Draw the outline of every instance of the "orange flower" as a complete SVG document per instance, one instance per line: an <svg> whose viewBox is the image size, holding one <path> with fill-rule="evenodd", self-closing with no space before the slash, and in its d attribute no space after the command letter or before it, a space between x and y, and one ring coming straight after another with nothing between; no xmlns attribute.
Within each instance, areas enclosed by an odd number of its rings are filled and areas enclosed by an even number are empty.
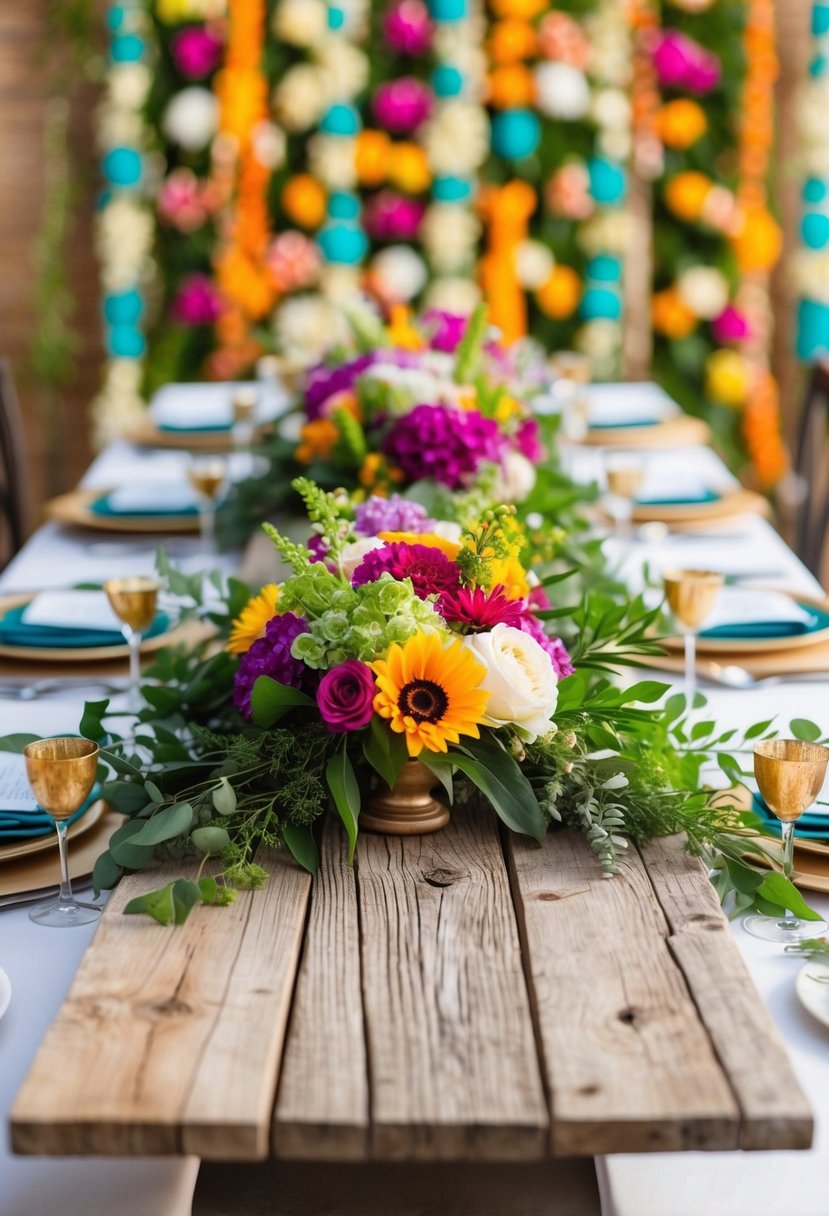
<svg viewBox="0 0 829 1216"><path fill-rule="evenodd" d="M216 279L221 293L251 318L260 319L268 313L274 301L274 290L268 271L248 255L237 245L231 244L219 256L216 262Z"/></svg>
<svg viewBox="0 0 829 1216"><path fill-rule="evenodd" d="M496 16L502 18L513 17L526 20L531 20L545 11L549 6L547 0L493 0L491 7Z"/></svg>
<svg viewBox="0 0 829 1216"><path fill-rule="evenodd" d="M746 406L743 418L743 430L747 447L762 487L770 488L786 473L788 466L788 456L780 433L779 396L776 381L768 371L762 371L759 377L750 400Z"/></svg>
<svg viewBox="0 0 829 1216"><path fill-rule="evenodd" d="M390 145L388 157L388 177L400 189L411 194L423 193L431 185L431 174L425 150L418 145L408 142L401 142Z"/></svg>
<svg viewBox="0 0 829 1216"><path fill-rule="evenodd" d="M536 292L536 299L539 306L545 314L556 320L566 319L574 313L580 301L582 288L581 279L575 270L565 265L556 265L548 279Z"/></svg>
<svg viewBox="0 0 829 1216"><path fill-rule="evenodd" d="M366 129L357 134L355 150L355 167L359 181L365 186L379 186L386 180L388 161L392 146L389 137L384 131Z"/></svg>
<svg viewBox="0 0 829 1216"><path fill-rule="evenodd" d="M391 484L401 482L403 478L402 471L394 466L389 465L383 455L377 452L366 455L358 475L359 484L372 493L381 497L386 497Z"/></svg>
<svg viewBox="0 0 829 1216"><path fill-rule="evenodd" d="M667 205L679 218L689 221L695 221L701 217L706 199L712 187L711 179L699 172L689 171L678 174L668 182L665 191L665 200Z"/></svg>
<svg viewBox="0 0 829 1216"><path fill-rule="evenodd" d="M669 339L678 340L689 336L697 326L697 318L682 300L676 288L671 287L653 295L652 303L652 316L654 328Z"/></svg>
<svg viewBox="0 0 829 1216"><path fill-rule="evenodd" d="M704 112L698 103L689 99L677 99L666 104L656 113L655 120L657 133L664 144L669 147L684 150L691 146L700 139L707 129L707 120Z"/></svg>
<svg viewBox="0 0 829 1216"><path fill-rule="evenodd" d="M503 65L534 57L537 49L537 35L534 26L527 21L520 18L511 17L492 24L488 46L490 58L494 63Z"/></svg>
<svg viewBox="0 0 829 1216"><path fill-rule="evenodd" d="M326 194L320 183L309 174L299 174L289 179L282 193L282 204L288 217L306 229L317 229L324 220L326 212Z"/></svg>
<svg viewBox="0 0 829 1216"><path fill-rule="evenodd" d="M393 304L390 310L390 318L386 329L393 346L399 349L414 351L422 349L426 344L424 337L412 324L410 310L403 304Z"/></svg>
<svg viewBox="0 0 829 1216"><path fill-rule="evenodd" d="M741 270L745 273L770 270L779 259L782 249L782 232L777 222L765 207L756 205L744 209L741 219L731 237L732 247Z"/></svg>
<svg viewBox="0 0 829 1216"><path fill-rule="evenodd" d="M488 78L489 101L495 108L504 109L531 106L535 100L535 82L532 74L527 67L519 63L497 67Z"/></svg>
<svg viewBox="0 0 829 1216"><path fill-rule="evenodd" d="M325 460L329 459L340 436L339 430L334 422L329 418L319 418L305 424L301 431L301 441L295 452L295 458L299 463L308 464L316 459Z"/></svg>

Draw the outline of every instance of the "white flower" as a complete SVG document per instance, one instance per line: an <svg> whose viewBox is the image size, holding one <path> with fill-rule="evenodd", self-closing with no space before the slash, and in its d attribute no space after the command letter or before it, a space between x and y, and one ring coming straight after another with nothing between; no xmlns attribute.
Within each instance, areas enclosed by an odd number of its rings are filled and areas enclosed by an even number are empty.
<svg viewBox="0 0 829 1216"><path fill-rule="evenodd" d="M445 520L430 521L429 532L432 534L456 543L460 543L463 532L461 525L453 521Z"/></svg>
<svg viewBox="0 0 829 1216"><path fill-rule="evenodd" d="M272 104L276 118L287 131L294 133L302 132L317 124L328 106L330 98L324 73L314 64L302 63L289 68L283 75L273 91Z"/></svg>
<svg viewBox="0 0 829 1216"><path fill-rule="evenodd" d="M320 289L327 298L336 304L351 303L360 296L360 285L361 273L358 267L343 264L325 263L321 268L319 277Z"/></svg>
<svg viewBox="0 0 829 1216"><path fill-rule="evenodd" d="M413 249L404 245L393 245L384 249L375 256L371 263L371 271L378 280L382 294L396 301L407 302L415 297L423 288L427 280L427 270L421 257Z"/></svg>
<svg viewBox="0 0 829 1216"><path fill-rule="evenodd" d="M289 297L279 306L274 316L274 327L279 349L290 353L291 357L302 362L310 362L331 347L349 340L348 327L343 312L319 294L309 293Z"/></svg>
<svg viewBox="0 0 829 1216"><path fill-rule="evenodd" d="M498 501L510 503L519 503L524 501L532 491L536 482L536 472L532 463L522 453L513 450L508 452L503 459L496 481L495 497Z"/></svg>
<svg viewBox="0 0 829 1216"><path fill-rule="evenodd" d="M369 60L363 51L338 37L333 37L325 40L316 48L314 53L319 67L323 74L326 89L332 100L352 98L363 92L369 81Z"/></svg>
<svg viewBox="0 0 829 1216"><path fill-rule="evenodd" d="M536 102L538 110L546 116L567 120L576 120L584 117L589 111L591 98L590 87L585 74L578 68L572 65L555 61L540 63L534 71L537 97Z"/></svg>
<svg viewBox="0 0 829 1216"><path fill-rule="evenodd" d="M553 255L549 248L538 240L524 240L518 246L515 257L516 272L521 286L526 290L534 290L540 288L549 278L553 271L555 263Z"/></svg>
<svg viewBox="0 0 829 1216"><path fill-rule="evenodd" d="M103 384L99 393L92 403L92 414L95 445L99 448L117 438L145 416L145 404L140 394L143 371L141 361L132 359L114 358L106 364Z"/></svg>
<svg viewBox="0 0 829 1216"><path fill-rule="evenodd" d="M611 159L623 162L627 161L630 155L632 147L632 132L628 129L604 129L597 132L597 151Z"/></svg>
<svg viewBox="0 0 829 1216"><path fill-rule="evenodd" d="M341 556L342 569L346 578L350 580L357 568L362 562L366 554L376 549L384 547L385 542L378 537L364 537L344 545Z"/></svg>
<svg viewBox="0 0 829 1216"><path fill-rule="evenodd" d="M356 184L355 143L354 138L326 134L319 131L306 142L309 172L330 190L352 190Z"/></svg>
<svg viewBox="0 0 829 1216"><path fill-rule="evenodd" d="M99 214L95 232L95 243L101 266L102 283L106 292L117 292L132 288L146 277L155 228L154 218L149 208L136 202L131 195L119 192Z"/></svg>
<svg viewBox="0 0 829 1216"><path fill-rule="evenodd" d="M286 139L285 132L278 126L270 122L261 122L254 129L252 133L252 143L255 156L262 165L271 170L277 170L284 162L286 150Z"/></svg>
<svg viewBox="0 0 829 1216"><path fill-rule="evenodd" d="M605 88L598 91L595 95L592 102L592 116L597 125L617 130L629 128L631 121L631 103L626 93L619 89L611 88Z"/></svg>
<svg viewBox="0 0 829 1216"><path fill-rule="evenodd" d="M699 265L684 270L679 276L676 283L678 293L683 303L700 319L711 320L718 316L727 305L729 297L728 283L722 273L714 267Z"/></svg>
<svg viewBox="0 0 829 1216"><path fill-rule="evenodd" d="M485 18L475 15L461 21L436 23L432 41L433 53L436 59L454 64L464 76L464 96L476 96L486 75L488 63L484 45L487 31Z"/></svg>
<svg viewBox="0 0 829 1216"><path fill-rule="evenodd" d="M427 290L423 307L441 309L463 315L469 315L480 301L481 295L479 286L470 278L450 276L437 276L432 282Z"/></svg>
<svg viewBox="0 0 829 1216"><path fill-rule="evenodd" d="M428 207L421 224L419 233L422 245L437 274L449 274L466 270L474 256L474 252L481 233L481 224L477 217L464 207L449 203L433 203Z"/></svg>
<svg viewBox="0 0 829 1216"><path fill-rule="evenodd" d="M793 288L800 296L829 305L829 250L817 251L803 249L797 252L792 261L790 276Z"/></svg>
<svg viewBox="0 0 829 1216"><path fill-rule="evenodd" d="M144 136L145 127L141 112L104 105L99 111L97 118L97 142L103 152L113 147L140 146Z"/></svg>
<svg viewBox="0 0 829 1216"><path fill-rule="evenodd" d="M618 378L618 366L622 337L621 327L618 322L607 319L596 319L585 323L576 333L574 341L575 348L589 357L594 378L601 380L612 380Z"/></svg>
<svg viewBox="0 0 829 1216"><path fill-rule="evenodd" d="M309 47L321 40L327 31L327 7L321 0L280 0L274 14L272 27L277 39L294 46Z"/></svg>
<svg viewBox="0 0 829 1216"><path fill-rule="evenodd" d="M459 99L446 102L440 106L434 117L423 126L422 141L434 174L463 176L472 173L480 167L488 156L490 145L489 119L481 106Z"/></svg>
<svg viewBox="0 0 829 1216"><path fill-rule="evenodd" d="M217 99L208 89L198 86L188 86L174 95L165 109L161 123L164 134L172 142L189 151L199 151L207 146L218 128L219 108Z"/></svg>
<svg viewBox="0 0 829 1216"><path fill-rule="evenodd" d="M115 64L110 70L107 77L108 105L131 110L138 110L144 103L152 82L152 76L149 68L144 62Z"/></svg>
<svg viewBox="0 0 829 1216"><path fill-rule="evenodd" d="M499 623L489 632L465 637L465 644L485 666L487 673L481 687L489 693L485 722L496 727L512 723L529 743L554 729L551 718L557 703L557 677L548 654L533 637L519 629Z"/></svg>
<svg viewBox="0 0 829 1216"><path fill-rule="evenodd" d="M590 257L603 253L624 255L627 249L630 233L630 216L622 210L607 209L599 212L581 225L577 238L581 246Z"/></svg>

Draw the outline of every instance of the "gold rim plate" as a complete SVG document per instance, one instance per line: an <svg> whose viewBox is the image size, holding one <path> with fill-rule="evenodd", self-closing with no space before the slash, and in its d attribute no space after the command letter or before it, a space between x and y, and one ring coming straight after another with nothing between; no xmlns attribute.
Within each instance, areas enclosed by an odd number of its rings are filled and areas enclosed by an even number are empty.
<svg viewBox="0 0 829 1216"><path fill-rule="evenodd" d="M57 842L53 842L55 855L40 855L20 858L14 865L0 866L0 896L14 895L25 892L34 892L56 886L58 881ZM91 875L96 860L105 849L113 832L123 823L123 817L109 811L69 848L69 868L72 881L76 882Z"/></svg>
<svg viewBox="0 0 829 1216"><path fill-rule="evenodd" d="M729 518L736 515L748 513L764 515L768 515L768 503L763 496L752 491L739 488L725 492L721 497L709 502L702 502L690 504L670 504L634 505L632 518L635 523L663 522L681 524L685 523L692 524Z"/></svg>
<svg viewBox="0 0 829 1216"><path fill-rule="evenodd" d="M52 831L45 835L4 845L0 843L0 865L16 859L50 849L57 850L56 833ZM70 842L93 828L99 821L107 808L105 803L99 798L83 816L68 828L67 834Z"/></svg>
<svg viewBox="0 0 829 1216"><path fill-rule="evenodd" d="M745 654L799 650L829 642L829 625L816 631L784 637L744 639L725 638L713 639L697 637L697 652L701 655L712 654L737 656ZM791 594L790 598L808 607L812 606L826 612L829 606L825 600L820 600L797 594ZM679 651L684 645L682 637L671 637L665 641L666 648ZM789 596L788 592L780 592Z"/></svg>
<svg viewBox="0 0 829 1216"><path fill-rule="evenodd" d="M67 525L100 531L127 533L199 533L199 515L183 515L143 516L139 515L119 516L97 516L91 509L92 503L113 491L111 487L92 490L75 490L51 500L45 505L48 518Z"/></svg>
<svg viewBox="0 0 829 1216"><path fill-rule="evenodd" d="M108 646L76 647L47 647L7 645L0 642L0 657L18 660L29 660L35 662L75 663L84 662L116 661L129 658L129 649L126 643L119 643ZM177 626L142 642L141 654L152 653L179 640L182 632L181 627ZM11 609L31 601L35 595L0 597L0 616Z"/></svg>
<svg viewBox="0 0 829 1216"><path fill-rule="evenodd" d="M175 430L169 431L158 428L151 418L147 417L126 433L124 439L139 446L172 450L214 453L228 453L234 450L233 430ZM257 440L262 438L272 429L272 424L264 424L256 430Z"/></svg>
<svg viewBox="0 0 829 1216"><path fill-rule="evenodd" d="M618 447L630 449L704 445L710 442L711 434L708 424L701 419L682 415L650 426L603 428L588 432L584 441L588 446L603 447Z"/></svg>

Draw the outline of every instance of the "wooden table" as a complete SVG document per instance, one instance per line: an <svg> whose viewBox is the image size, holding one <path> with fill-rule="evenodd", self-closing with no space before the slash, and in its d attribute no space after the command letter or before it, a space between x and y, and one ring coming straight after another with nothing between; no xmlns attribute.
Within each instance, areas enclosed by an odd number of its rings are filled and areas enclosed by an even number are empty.
<svg viewBox="0 0 829 1216"><path fill-rule="evenodd" d="M160 871L125 879L111 900L61 1013L47 1035L12 1112L14 1150L40 1154L192 1154L220 1160L413 1161L539 1162L552 1157L684 1149L805 1149L811 1142L812 1117L778 1037L732 941L703 868L671 838L630 853L616 879L605 880L580 834L551 832L543 846L501 833L489 807L456 808L450 827L432 836L409 839L362 835L355 869L347 868L341 828L334 821L325 827L321 872L314 882L283 855L259 858L273 876L264 891L242 894L230 908L197 908L185 926L170 930L120 913L129 898L164 881Z"/></svg>

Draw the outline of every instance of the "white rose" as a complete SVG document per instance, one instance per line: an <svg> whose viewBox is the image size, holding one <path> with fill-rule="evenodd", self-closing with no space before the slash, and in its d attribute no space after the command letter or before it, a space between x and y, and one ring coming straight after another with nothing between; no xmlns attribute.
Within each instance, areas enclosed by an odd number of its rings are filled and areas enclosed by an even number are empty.
<svg viewBox="0 0 829 1216"><path fill-rule="evenodd" d="M536 67L534 74L537 96L536 106L544 115L565 120L574 120L582 118L589 112L591 100L591 90L585 74L578 68L562 62L545 62Z"/></svg>
<svg viewBox="0 0 829 1216"><path fill-rule="evenodd" d="M462 315L470 314L480 301L481 296L480 287L470 278L450 276L439 277L434 278L427 291L424 301L424 307L442 309Z"/></svg>
<svg viewBox="0 0 829 1216"><path fill-rule="evenodd" d="M350 304L360 296L360 273L359 268L342 264L331 263L323 265L320 271L319 279L321 292L334 304Z"/></svg>
<svg viewBox="0 0 829 1216"><path fill-rule="evenodd" d="M597 125L617 130L628 128L631 122L631 103L626 93L619 89L611 88L606 88L598 91L592 101L592 116Z"/></svg>
<svg viewBox="0 0 829 1216"><path fill-rule="evenodd" d="M400 245L391 245L379 252L371 261L371 269L378 279L384 294L397 301L407 302L415 297L422 289L427 279L427 271L422 259L410 246Z"/></svg>
<svg viewBox="0 0 829 1216"><path fill-rule="evenodd" d="M438 274L449 274L466 269L474 256L474 252L481 234L481 225L475 214L458 204L437 202L428 207L420 227L420 240Z"/></svg>
<svg viewBox="0 0 829 1216"><path fill-rule="evenodd" d="M677 280L677 289L682 302L700 319L711 320L719 315L728 303L729 293L728 284L722 273L714 267L698 265L687 269L680 274Z"/></svg>
<svg viewBox="0 0 829 1216"><path fill-rule="evenodd" d="M532 491L536 482L536 474L534 466L523 454L517 451L509 451L503 459L501 469L496 482L496 497L501 501L508 503L519 503L524 501Z"/></svg>
<svg viewBox="0 0 829 1216"><path fill-rule="evenodd" d="M430 523L429 531L433 534L442 538L456 543L460 543L463 532L461 525L453 521L445 520L437 520Z"/></svg>
<svg viewBox="0 0 829 1216"><path fill-rule="evenodd" d="M384 547L385 542L377 537L365 537L345 545L341 555L341 562L344 575L350 580L357 568L362 562L366 554L376 549Z"/></svg>
<svg viewBox="0 0 829 1216"><path fill-rule="evenodd" d="M554 269L554 257L549 248L540 241L527 239L519 243L516 253L515 265L519 282L525 290L535 290L539 288L548 280Z"/></svg>
<svg viewBox="0 0 829 1216"><path fill-rule="evenodd" d="M357 47L350 44L337 35L324 41L316 47L314 54L318 65L324 76L327 88L331 97L344 99L354 97L361 93L367 86L369 78L369 62L367 56Z"/></svg>
<svg viewBox="0 0 829 1216"><path fill-rule="evenodd" d="M352 190L356 184L356 161L355 157L356 141L350 137L339 136L318 132L309 139L306 144L309 171L331 190Z"/></svg>
<svg viewBox="0 0 829 1216"><path fill-rule="evenodd" d="M284 163L287 143L285 133L281 128L270 122L261 122L254 129L252 133L253 149L256 157L263 166L272 170L277 169Z"/></svg>
<svg viewBox="0 0 829 1216"><path fill-rule="evenodd" d="M161 125L165 136L172 142L189 151L199 151L206 147L218 129L219 113L218 99L207 89L197 86L190 86L181 90L172 97L163 114Z"/></svg>
<svg viewBox="0 0 829 1216"><path fill-rule="evenodd" d="M152 75L148 66L139 62L117 64L110 69L107 81L110 105L120 108L138 110L143 105L152 84Z"/></svg>
<svg viewBox="0 0 829 1216"><path fill-rule="evenodd" d="M515 725L529 742L555 729L550 720L557 703L557 677L548 654L534 638L521 630L501 623L496 625L491 632L468 636L464 641L486 668L487 674L481 686L489 695L485 723L496 727L508 724Z"/></svg>
<svg viewBox="0 0 829 1216"><path fill-rule="evenodd" d="M445 174L463 175L473 173L487 158L490 148L490 130L488 114L481 107L461 99L444 102L439 108L434 118L424 125L422 132L422 142L428 156L432 170L436 175Z"/></svg>
<svg viewBox="0 0 829 1216"><path fill-rule="evenodd" d="M273 32L279 40L294 46L311 47L327 33L327 9L321 0L281 0L275 11L273 19Z"/></svg>
<svg viewBox="0 0 829 1216"><path fill-rule="evenodd" d="M330 101L325 75L316 65L300 63L287 70L273 91L272 104L276 118L287 131L294 133L305 131L319 122Z"/></svg>

